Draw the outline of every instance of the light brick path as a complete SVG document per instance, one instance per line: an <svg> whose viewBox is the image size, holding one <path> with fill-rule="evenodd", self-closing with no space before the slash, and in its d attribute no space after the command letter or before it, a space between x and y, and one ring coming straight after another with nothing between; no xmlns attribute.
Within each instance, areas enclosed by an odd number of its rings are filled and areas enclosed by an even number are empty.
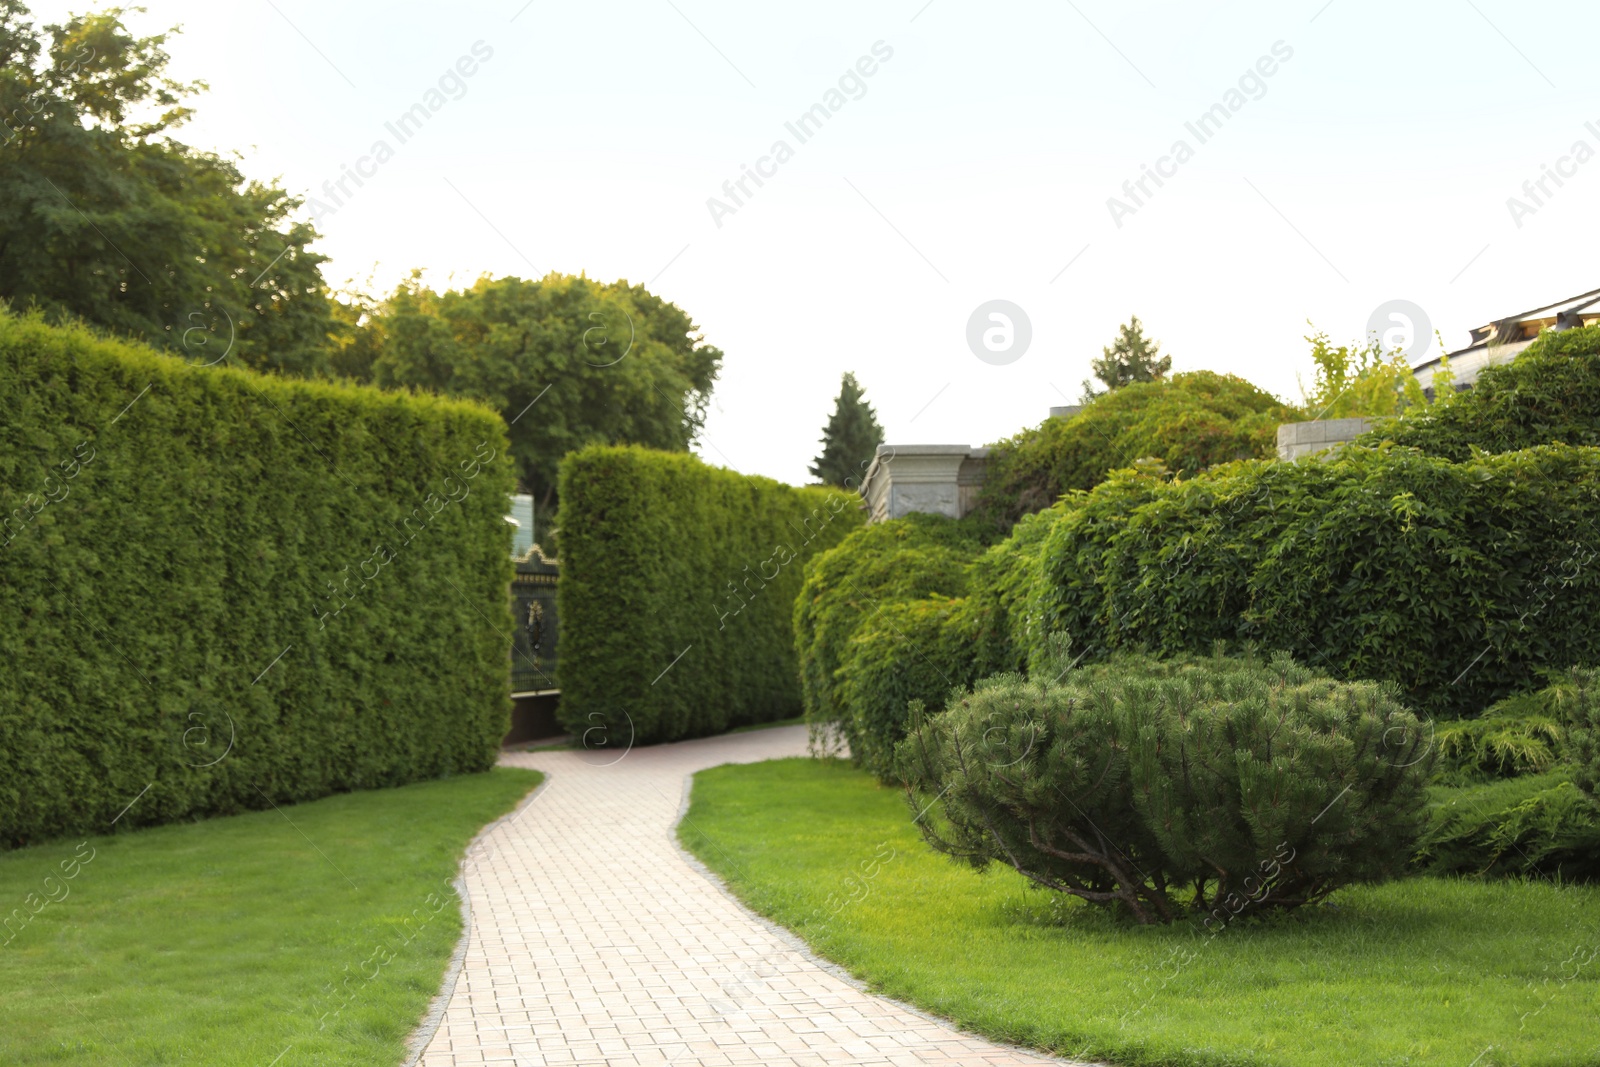
<svg viewBox="0 0 1600 1067"><path fill-rule="evenodd" d="M815 963L800 947L746 912L684 859L673 836L687 775L709 766L805 754L804 728L786 727L633 750L620 760L602 750L507 755L502 763L547 771L545 788L514 818L489 832L465 874L472 920L463 966L438 1027L420 1060L422 1067L469 1065L767 1065L1058 1064L1063 1062L986 1042L862 991Z"/></svg>

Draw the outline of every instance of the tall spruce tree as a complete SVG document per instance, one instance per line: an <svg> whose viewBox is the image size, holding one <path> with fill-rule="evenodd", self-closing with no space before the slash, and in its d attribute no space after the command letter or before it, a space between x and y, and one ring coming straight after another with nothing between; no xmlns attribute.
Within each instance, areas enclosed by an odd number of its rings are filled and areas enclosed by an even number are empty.
<svg viewBox="0 0 1600 1067"><path fill-rule="evenodd" d="M864 392L853 374L847 372L842 376L841 389L834 411L823 431L822 451L808 471L823 484L856 488L885 436L871 405L864 400Z"/></svg>
<svg viewBox="0 0 1600 1067"><path fill-rule="evenodd" d="M1083 398L1086 402L1108 391L1117 389L1134 382L1159 380L1171 370L1171 355L1161 355L1158 343L1144 335L1141 323L1135 314L1128 324L1121 326L1119 335L1113 345L1102 350L1102 356L1093 360L1091 366L1094 377L1106 388L1098 389L1092 380L1083 381Z"/></svg>

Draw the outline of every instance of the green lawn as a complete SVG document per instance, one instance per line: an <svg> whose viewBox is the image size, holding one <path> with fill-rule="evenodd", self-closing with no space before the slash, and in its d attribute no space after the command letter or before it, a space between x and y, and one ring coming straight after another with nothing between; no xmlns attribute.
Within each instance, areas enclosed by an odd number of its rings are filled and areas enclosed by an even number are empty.
<svg viewBox="0 0 1600 1067"><path fill-rule="evenodd" d="M681 839L753 908L798 933L816 949L880 991L997 1038L1120 1064L1438 1065L1464 1067L1600 1064L1600 888L1428 879L1342 891L1326 906L1266 921L1243 921L1208 939L1195 925L1136 929L1075 900L1028 889L1020 876L997 868L981 875L927 849L915 831L903 795L840 763L795 759L715 768L697 775Z"/></svg>
<svg viewBox="0 0 1600 1067"><path fill-rule="evenodd" d="M461 930L458 901L450 885L467 842L486 824L510 810L541 780L533 771L498 769L489 773L344 796L250 814L0 853L0 919L18 909L34 917L21 930L0 930L0 1064L202 1065L212 1067L289 1067L330 1064L393 1067L402 1060L405 1040L436 993Z"/></svg>

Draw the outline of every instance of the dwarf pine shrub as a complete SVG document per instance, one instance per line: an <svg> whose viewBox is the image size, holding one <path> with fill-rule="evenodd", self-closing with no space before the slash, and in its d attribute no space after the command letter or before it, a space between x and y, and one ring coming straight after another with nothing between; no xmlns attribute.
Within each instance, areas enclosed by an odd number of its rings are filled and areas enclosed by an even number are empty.
<svg viewBox="0 0 1600 1067"><path fill-rule="evenodd" d="M917 822L931 846L976 865L1006 863L1038 885L1122 910L1141 923L1171 922L1186 913L1206 913L1221 923L1248 909L1287 909L1317 901L1346 884L1380 881L1402 873L1421 827L1431 749L1423 727L1385 685L1335 682L1294 663L1288 656L1231 658L1218 655L1165 660L1128 655L1084 668L1050 669L1035 676L999 675L952 694L944 713L926 718L914 707L914 724L897 755L914 810L935 807Z"/></svg>

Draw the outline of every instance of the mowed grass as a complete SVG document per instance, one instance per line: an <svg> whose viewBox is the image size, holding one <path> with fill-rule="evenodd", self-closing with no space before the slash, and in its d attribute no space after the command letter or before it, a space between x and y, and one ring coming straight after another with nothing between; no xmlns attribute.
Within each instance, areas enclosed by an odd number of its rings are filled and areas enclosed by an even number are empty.
<svg viewBox="0 0 1600 1067"><path fill-rule="evenodd" d="M1031 889L1009 868L978 873L928 849L916 831L902 794L839 762L795 759L715 768L697 774L680 838L754 909L799 934L821 955L842 965L873 988L995 1038L1077 1056L1137 1065L1393 1065L1594 1067L1600 1063L1600 888L1422 879L1339 892L1330 905L1264 920L1244 920L1210 938L1195 925L1134 928L1076 900Z"/></svg>
<svg viewBox="0 0 1600 1067"><path fill-rule="evenodd" d="M0 853L0 918L55 896L5 945L12 931L0 930L0 1065L202 1065L212 1067L296 1067L330 1064L392 1067L402 1061L405 1041L436 994L461 929L458 898L451 886L467 843L486 824L511 810L541 779L537 772L500 768L489 773L346 795L255 813Z"/></svg>

